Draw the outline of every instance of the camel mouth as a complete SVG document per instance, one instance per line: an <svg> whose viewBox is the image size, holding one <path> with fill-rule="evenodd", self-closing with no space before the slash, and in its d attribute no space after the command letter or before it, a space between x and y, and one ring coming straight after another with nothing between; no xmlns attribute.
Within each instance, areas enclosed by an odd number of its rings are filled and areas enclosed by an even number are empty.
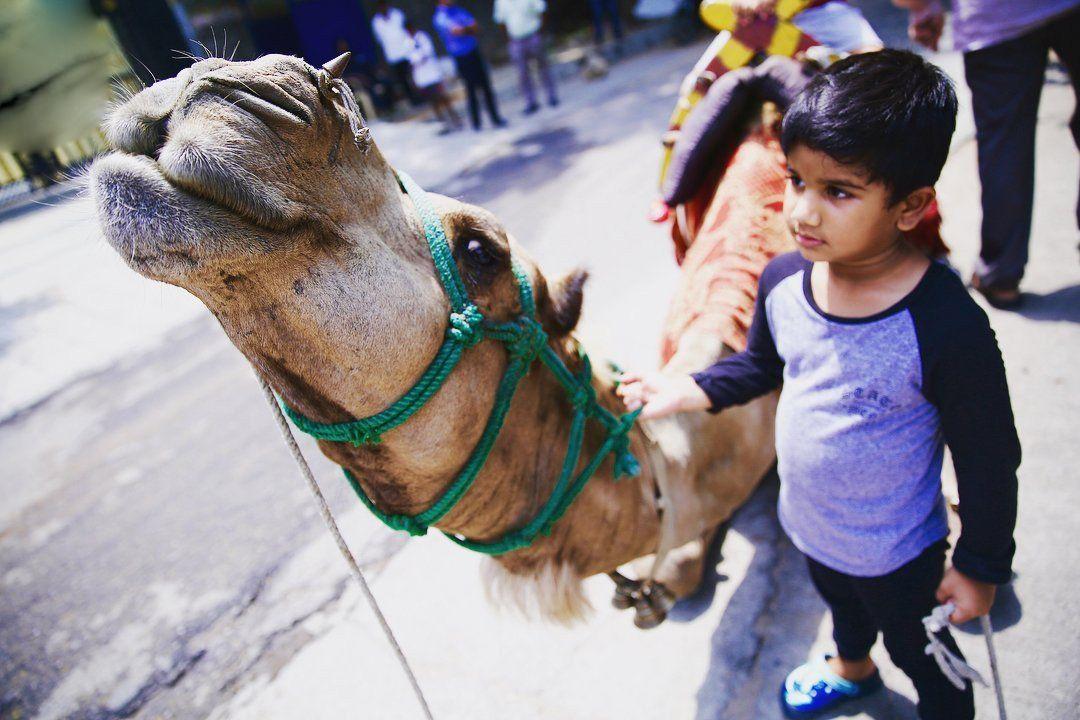
<svg viewBox="0 0 1080 720"><path fill-rule="evenodd" d="M228 221L222 209L174 184L151 157L114 152L96 159L90 171L90 185L105 239L133 270L153 279L165 280L183 275L197 268L208 245L200 236L198 229L212 222L218 226Z"/></svg>
<svg viewBox="0 0 1080 720"><path fill-rule="evenodd" d="M195 129L191 132L181 123L170 139L160 150L154 166L167 182L177 191L224 210L258 229L273 232L287 231L295 222L286 211L292 204L267 182L231 156L230 152L213 141L212 136Z"/></svg>

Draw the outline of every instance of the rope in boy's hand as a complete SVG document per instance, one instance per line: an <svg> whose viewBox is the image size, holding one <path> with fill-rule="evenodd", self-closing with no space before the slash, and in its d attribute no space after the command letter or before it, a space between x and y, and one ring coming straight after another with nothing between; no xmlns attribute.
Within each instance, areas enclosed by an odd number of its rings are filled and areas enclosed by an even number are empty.
<svg viewBox="0 0 1080 720"><path fill-rule="evenodd" d="M927 616L922 619L928 640L925 653L932 656L948 680L959 690L965 690L966 681L978 682L984 686L989 686L981 674L950 650L936 634L949 627L949 619L956 608L952 603L946 603L937 607ZM1004 700L996 654L992 640L993 631L988 614L979 617L987 646L1000 720L1007 720Z"/></svg>
<svg viewBox="0 0 1080 720"><path fill-rule="evenodd" d="M956 608L951 602L937 607L927 616L922 619L928 641L924 651L927 655L931 655L935 660L945 676L958 690L965 690L967 681L977 682L984 686L988 684L978 671L949 649L936 634L949 627L949 617Z"/></svg>

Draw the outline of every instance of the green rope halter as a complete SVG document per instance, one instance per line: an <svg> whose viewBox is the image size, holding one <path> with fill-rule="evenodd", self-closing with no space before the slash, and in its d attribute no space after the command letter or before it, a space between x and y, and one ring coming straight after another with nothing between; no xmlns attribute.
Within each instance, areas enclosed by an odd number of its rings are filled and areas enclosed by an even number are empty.
<svg viewBox="0 0 1080 720"><path fill-rule="evenodd" d="M433 262L451 306L445 338L436 355L417 383L390 407L370 417L334 424L318 423L291 409L279 398L282 409L298 429L317 438L356 445L378 443L384 433L404 423L436 393L459 362L465 350L488 338L505 344L510 359L497 389L492 410L478 443L452 483L432 506L417 515L389 514L379 509L348 470L343 471L354 492L373 514L391 528L420 536L449 512L466 493L484 465L502 427L518 384L537 358L548 367L567 394L573 409L568 448L559 477L548 501L530 522L492 542L480 542L445 533L452 541L468 549L494 555L529 546L538 535L549 535L555 523L562 517L608 454L614 454L615 477L636 476L641 468L629 449L628 433L640 411L617 416L598 403L591 382L591 363L579 345L582 371L575 376L548 343L548 336L536 318L535 302L528 277L516 263L511 264L518 288L521 312L514 320L498 323L486 320L467 294L438 216L423 190L405 172L396 173L402 188L410 197L422 221ZM580 458L586 419L593 418L603 425L608 434L594 457L574 476Z"/></svg>

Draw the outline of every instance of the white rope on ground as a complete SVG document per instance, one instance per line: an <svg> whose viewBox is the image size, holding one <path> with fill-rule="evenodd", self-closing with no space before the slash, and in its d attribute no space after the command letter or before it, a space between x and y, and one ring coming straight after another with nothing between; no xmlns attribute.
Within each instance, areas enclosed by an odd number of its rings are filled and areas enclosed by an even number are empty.
<svg viewBox="0 0 1080 720"><path fill-rule="evenodd" d="M967 681L977 682L984 686L990 686L979 672L949 649L940 639L937 634L949 627L951 614L956 610L954 604L948 603L937 607L927 616L922 619L928 641L924 651L933 657L948 680L961 691L965 689ZM980 622L987 646L999 711L1000 720L1007 720L1003 694L996 655L992 640L992 628L988 614L980 617Z"/></svg>
<svg viewBox="0 0 1080 720"><path fill-rule="evenodd" d="M388 641L397 655L399 662L411 685L425 717L429 720L433 720L433 716L422 690L403 651L378 604L357 561L344 540L310 468L299 447L269 385L256 373L257 378L273 413L283 437L315 498L320 513L341 553L348 564Z"/></svg>

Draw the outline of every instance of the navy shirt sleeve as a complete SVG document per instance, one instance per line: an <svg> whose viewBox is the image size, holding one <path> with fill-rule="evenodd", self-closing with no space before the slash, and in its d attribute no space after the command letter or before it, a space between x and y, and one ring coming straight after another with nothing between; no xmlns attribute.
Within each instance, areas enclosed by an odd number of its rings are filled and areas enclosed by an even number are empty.
<svg viewBox="0 0 1080 720"><path fill-rule="evenodd" d="M769 327L766 308L767 296L777 284L787 277L807 267L809 263L796 252L779 256L771 261L763 271L759 284L752 321L748 333L747 350L726 357L692 377L710 400L710 412L719 412L723 408L746 403L778 388L782 384L784 362L779 356Z"/></svg>
<svg viewBox="0 0 1080 720"><path fill-rule="evenodd" d="M1017 510L1017 471L1021 455L1001 354L986 314L969 296L959 279L945 267L935 264L931 269L937 276L910 308L920 348L923 373L923 394L938 410L945 442L951 450L958 484L962 530L953 557L953 565L966 576L985 582L1001 584L1010 581L1015 544L1013 536Z"/></svg>

